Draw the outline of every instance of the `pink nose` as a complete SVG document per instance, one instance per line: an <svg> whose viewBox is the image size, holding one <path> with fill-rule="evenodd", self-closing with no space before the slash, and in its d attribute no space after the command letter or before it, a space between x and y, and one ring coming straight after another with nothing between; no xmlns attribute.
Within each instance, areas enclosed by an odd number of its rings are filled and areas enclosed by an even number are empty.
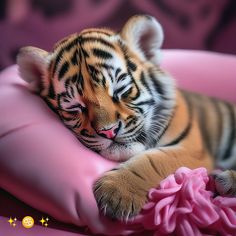
<svg viewBox="0 0 236 236"><path fill-rule="evenodd" d="M110 139L114 138L117 134L119 129L119 125L117 125L119 124L115 125L107 129L103 129L105 128L98 130L97 129L97 133L102 136L104 136L109 139Z"/></svg>

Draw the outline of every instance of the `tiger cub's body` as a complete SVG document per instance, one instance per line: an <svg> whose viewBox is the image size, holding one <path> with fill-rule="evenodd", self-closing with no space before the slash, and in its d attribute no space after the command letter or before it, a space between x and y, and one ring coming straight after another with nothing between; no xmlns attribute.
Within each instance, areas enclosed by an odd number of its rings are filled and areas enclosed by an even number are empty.
<svg viewBox="0 0 236 236"><path fill-rule="evenodd" d="M204 140L204 144L206 148L214 159L215 165L218 167L225 169L236 169L236 139L235 141L236 133L236 106L227 102L217 99L197 94L184 91L183 94L189 105L195 112L201 134L201 138Z"/></svg>
<svg viewBox="0 0 236 236"><path fill-rule="evenodd" d="M106 214L112 217L121 219L128 218L138 213L146 201L148 189L157 186L159 182L180 167L185 166L191 168L204 167L211 171L216 159L217 164L225 168L235 168L236 138L236 109L233 105L198 95L178 90L171 76L161 70L159 61L160 57L159 50L163 40L163 33L160 25L155 19L149 16L134 16L128 21L119 34L107 29L91 29L85 30L78 34L71 35L56 44L53 51L49 53L41 49L30 47L23 48L18 55L18 61L20 72L23 78L30 83L31 89L39 93L44 99L60 117L67 127L72 130L82 143L106 158L118 161L124 161L116 168L104 174L94 185L94 193L99 206ZM235 183L236 175L232 170L216 176L217 189L222 193L236 195Z"/></svg>

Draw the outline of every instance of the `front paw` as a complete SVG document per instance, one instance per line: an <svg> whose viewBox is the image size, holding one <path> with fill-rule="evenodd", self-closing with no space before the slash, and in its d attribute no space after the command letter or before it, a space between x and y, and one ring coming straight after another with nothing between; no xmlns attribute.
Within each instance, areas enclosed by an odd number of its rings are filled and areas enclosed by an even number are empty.
<svg viewBox="0 0 236 236"><path fill-rule="evenodd" d="M236 197L236 172L231 170L227 170L220 173L213 174L215 182L216 189L219 194L225 196L232 197Z"/></svg>
<svg viewBox="0 0 236 236"><path fill-rule="evenodd" d="M108 172L98 180L96 182L94 186L94 192L95 198L99 207L105 214L113 219L127 220L131 217L137 215L143 206L146 200L147 196L147 189L142 179L136 179L137 177L135 176L128 170L124 168L119 168L121 169L113 170Z"/></svg>

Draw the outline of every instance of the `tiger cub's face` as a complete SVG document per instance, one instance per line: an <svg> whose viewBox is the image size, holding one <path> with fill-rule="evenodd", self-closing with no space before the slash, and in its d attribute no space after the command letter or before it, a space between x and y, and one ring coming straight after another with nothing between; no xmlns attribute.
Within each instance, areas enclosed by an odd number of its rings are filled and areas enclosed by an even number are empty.
<svg viewBox="0 0 236 236"><path fill-rule="evenodd" d="M31 83L31 87L41 95L58 114L67 127L73 131L77 137L83 144L107 158L114 160L125 160L145 150L156 146L159 138L164 131L164 127L173 110L175 93L172 80L160 70L158 63L159 49L163 39L163 34L160 26L154 18L146 16L135 16L127 22L120 34L104 29L90 29L70 36L57 43L53 52L49 53L37 48L27 47L22 49L18 57L18 62L23 78Z"/></svg>

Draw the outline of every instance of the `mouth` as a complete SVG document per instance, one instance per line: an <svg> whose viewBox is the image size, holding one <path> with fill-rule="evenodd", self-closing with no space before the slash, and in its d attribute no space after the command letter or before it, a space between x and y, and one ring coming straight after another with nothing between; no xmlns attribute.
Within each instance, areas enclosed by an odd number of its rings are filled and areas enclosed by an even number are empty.
<svg viewBox="0 0 236 236"><path fill-rule="evenodd" d="M118 136L114 139L108 139L104 138L97 140L93 142L88 143L84 143L87 147L105 158L110 160L117 161L125 161L127 160L141 151L144 151L145 149L144 145L140 142L138 141L137 136L131 135L133 136L120 137Z"/></svg>
<svg viewBox="0 0 236 236"><path fill-rule="evenodd" d="M100 151L99 154L106 158L107 159L120 162L125 161L129 159L135 155L140 153L144 151L145 150L145 146L140 143L136 142L123 143L117 142L112 142L109 146L109 147Z"/></svg>

